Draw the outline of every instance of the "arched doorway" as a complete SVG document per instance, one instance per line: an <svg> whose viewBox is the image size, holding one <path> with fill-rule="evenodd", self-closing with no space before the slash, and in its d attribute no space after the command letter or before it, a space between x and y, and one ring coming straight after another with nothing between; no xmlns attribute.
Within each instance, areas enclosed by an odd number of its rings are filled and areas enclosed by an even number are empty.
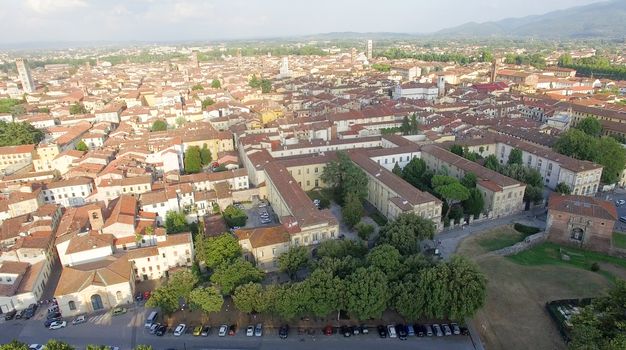
<svg viewBox="0 0 626 350"><path fill-rule="evenodd" d="M576 227L577 228L573 228L571 232L571 239L577 241L583 241L584 236L584 232L583 229Z"/></svg>
<svg viewBox="0 0 626 350"><path fill-rule="evenodd" d="M104 307L103 305L101 296L99 294L95 294L91 296L91 301L92 307L94 311L103 309Z"/></svg>

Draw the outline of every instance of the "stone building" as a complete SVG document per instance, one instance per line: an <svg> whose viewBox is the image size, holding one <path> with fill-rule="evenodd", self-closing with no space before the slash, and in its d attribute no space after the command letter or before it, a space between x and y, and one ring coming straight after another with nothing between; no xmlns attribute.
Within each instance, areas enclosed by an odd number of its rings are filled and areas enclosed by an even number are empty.
<svg viewBox="0 0 626 350"><path fill-rule="evenodd" d="M597 251L608 252L611 246L611 239L614 225L617 218L617 212L615 206L611 202L597 199L592 197L575 195L562 195L554 193L549 198L548 214L546 228L548 239L557 243L573 245L583 248Z"/></svg>

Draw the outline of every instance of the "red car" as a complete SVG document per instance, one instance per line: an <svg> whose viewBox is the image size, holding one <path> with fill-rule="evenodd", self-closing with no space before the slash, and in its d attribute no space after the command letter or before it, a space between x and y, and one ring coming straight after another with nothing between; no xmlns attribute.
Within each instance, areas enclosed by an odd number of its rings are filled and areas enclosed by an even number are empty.
<svg viewBox="0 0 626 350"><path fill-rule="evenodd" d="M150 291L146 291L145 293L144 291L143 298L145 300L149 299L149 298L151 294L151 292Z"/></svg>
<svg viewBox="0 0 626 350"><path fill-rule="evenodd" d="M324 328L324 330L323 331L325 335L329 336L333 334L333 330L332 326L328 325Z"/></svg>

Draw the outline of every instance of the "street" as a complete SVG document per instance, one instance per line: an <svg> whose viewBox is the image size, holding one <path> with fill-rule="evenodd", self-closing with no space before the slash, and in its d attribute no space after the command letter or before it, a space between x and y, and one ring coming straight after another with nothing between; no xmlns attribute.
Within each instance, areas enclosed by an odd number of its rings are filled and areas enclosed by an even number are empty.
<svg viewBox="0 0 626 350"><path fill-rule="evenodd" d="M147 311L141 307L134 307L126 314L113 317L108 313L88 315L86 323L73 326L68 318L68 327L57 330L47 330L43 325L44 313L40 311L35 319L0 321L0 343L7 343L14 339L30 344L42 344L53 338L67 342L79 349L83 349L90 344L115 346L123 350L129 350L139 344L151 345L155 349L286 349L351 349L360 350L388 348L393 344L393 349L424 349L469 350L474 349L471 338L467 336L429 337L420 338L410 337L405 341L390 338L384 339L379 338L374 327L370 331L369 335L358 335L347 338L337 334L330 336L322 335L321 330L317 330L315 335L298 335L297 329L292 328L287 339L283 340L278 337L276 329L264 329L264 337L245 337L245 324L240 326L235 336L217 337L217 325L213 325L209 337L194 337L189 332L179 337L173 336L171 328L165 336L159 337L150 334L144 326Z"/></svg>

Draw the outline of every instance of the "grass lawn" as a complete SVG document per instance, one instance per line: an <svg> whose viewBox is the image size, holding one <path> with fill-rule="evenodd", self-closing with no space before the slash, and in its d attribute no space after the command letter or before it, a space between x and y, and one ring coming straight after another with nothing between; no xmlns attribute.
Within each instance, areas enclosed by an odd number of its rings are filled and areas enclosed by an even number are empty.
<svg viewBox="0 0 626 350"><path fill-rule="evenodd" d="M618 232L614 232L613 235L613 245L618 248L625 249L626 249L626 234Z"/></svg>
<svg viewBox="0 0 626 350"><path fill-rule="evenodd" d="M485 305L477 314L473 321L487 349L504 349L508 350L525 349L554 349L563 350L567 349L555 325L546 312L545 303L557 299L579 298L603 295L612 283L605 276L574 265L556 263L541 264L539 259L530 259L526 264L518 263L510 258L486 255L485 243L479 242L486 239L490 240L502 235L513 236L520 233L513 229L510 224L495 229L470 236L460 243L457 253L467 256L476 262L487 278L487 295Z"/></svg>
<svg viewBox="0 0 626 350"><path fill-rule="evenodd" d="M604 264L612 264L618 267L626 268L626 259L619 258L600 253L588 251L576 248L566 247L550 242L545 242L532 248L515 255L506 257L515 263L528 266L547 265L558 265L574 267L586 270L590 270L592 263ZM599 272L611 280L615 280L615 274L601 269ZM569 260L563 260L561 257L561 252L569 256Z"/></svg>
<svg viewBox="0 0 626 350"><path fill-rule="evenodd" d="M515 244L521 241L526 237L530 235L529 233L523 233L518 231L511 225L506 225L480 234L479 238L473 243L477 244L475 255L485 252L498 250Z"/></svg>

